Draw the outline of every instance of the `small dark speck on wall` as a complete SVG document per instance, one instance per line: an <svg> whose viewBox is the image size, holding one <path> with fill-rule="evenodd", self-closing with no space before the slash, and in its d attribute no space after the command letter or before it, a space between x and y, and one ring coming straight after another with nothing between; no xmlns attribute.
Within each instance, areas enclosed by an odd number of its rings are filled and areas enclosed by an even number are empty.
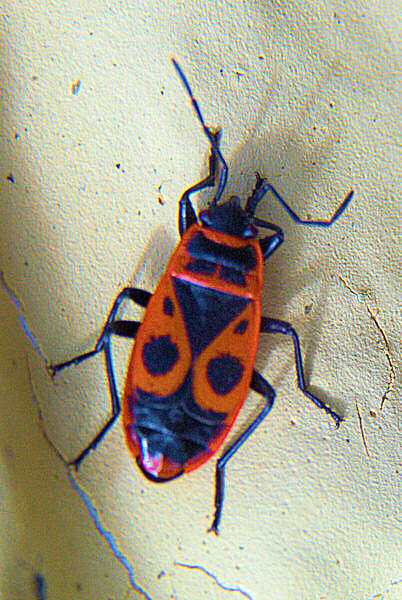
<svg viewBox="0 0 402 600"><path fill-rule="evenodd" d="M73 95L77 95L81 87L81 82L82 81L78 80L76 82L72 84L71 89L71 91Z"/></svg>

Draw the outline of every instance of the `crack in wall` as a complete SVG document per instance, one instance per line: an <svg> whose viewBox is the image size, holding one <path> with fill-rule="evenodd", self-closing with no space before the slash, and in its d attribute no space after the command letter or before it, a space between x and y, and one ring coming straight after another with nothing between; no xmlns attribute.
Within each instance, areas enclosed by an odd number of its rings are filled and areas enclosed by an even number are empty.
<svg viewBox="0 0 402 600"><path fill-rule="evenodd" d="M337 275L348 291L349 291L354 295L358 297L359 301L364 303L364 305L381 337L384 343L385 349L385 355L389 368L388 384L382 396L379 410L382 410L385 402L393 390L396 377L396 369L393 363L389 341L385 331L379 322L377 316L380 312L380 310L376 305L374 309L366 302L365 298L370 298L370 293L368 289L364 290L359 290L353 289L339 274Z"/></svg>
<svg viewBox="0 0 402 600"><path fill-rule="evenodd" d="M174 564L180 567L192 570L197 570L202 572L214 581L217 586L223 590L233 593L237 593L241 595L249 600L254 600L252 596L247 592L238 586L233 587L222 583L218 578L218 577L206 569L206 568L199 565L193 565L184 563L180 563L175 561Z"/></svg>
<svg viewBox="0 0 402 600"><path fill-rule="evenodd" d="M127 572L132 588L147 600L153 600L136 582L135 577L135 571L134 567L124 553L120 549L112 532L107 530L101 522L98 512L88 496L85 492L78 484L72 475L68 472L68 476L71 485L81 498L83 501L97 529L104 539L105 539L117 560L121 563Z"/></svg>
<svg viewBox="0 0 402 600"><path fill-rule="evenodd" d="M402 583L402 579L400 579L391 582L384 592L377 594L376 594L369 599L370 600L385 600L386 596L391 590L394 587Z"/></svg>
<svg viewBox="0 0 402 600"><path fill-rule="evenodd" d="M381 411L384 404L393 388L395 382L396 376L396 371L391 359L390 345L389 344L388 339L384 330L379 323L374 313L368 305L366 305L367 310L381 335L384 342L386 351L385 354L390 368L388 385L382 397L380 408ZM379 312L377 308L377 314Z"/></svg>
<svg viewBox="0 0 402 600"><path fill-rule="evenodd" d="M360 430L362 435L363 443L368 458L372 458L371 457L369 453L367 445L361 416L357 401L356 402L355 404L359 421Z"/></svg>
<svg viewBox="0 0 402 600"><path fill-rule="evenodd" d="M382 410L385 402L393 389L396 377L396 370L392 362L390 346L387 336L384 329L380 324L377 318L377 316L380 311L376 305L374 310L366 300L366 298L371 298L369 289L361 290L357 290L348 284L341 275L337 274L337 275L348 291L349 291L359 299L359 301L364 303L365 308L384 342L385 356L389 366L388 384L382 396L379 410ZM368 458L371 458L368 448L364 431L362 419L357 400L355 404L364 447Z"/></svg>
<svg viewBox="0 0 402 600"><path fill-rule="evenodd" d="M0 270L0 285L9 298L12 302L16 308L16 313L22 329L26 336L30 341L33 347L39 356L46 362L47 361L41 350L37 341L33 334L32 334L26 321L23 315L24 311L25 312L21 303L16 295L6 282L5 280L4 273Z"/></svg>
<svg viewBox="0 0 402 600"><path fill-rule="evenodd" d="M51 440L44 426L42 412L39 400L36 393L30 366L27 350L25 349L25 359L27 374L27 379L37 411L40 429L47 444L62 462L64 466L71 485L77 494L81 497L96 528L108 544L115 557L123 566L127 573L132 589L140 594L147 600L153 600L136 582L134 567L120 549L111 531L108 531L101 522L99 517L98 512L86 493L79 485L72 475L68 463L59 450ZM23 307L15 294L5 281L3 272L0 271L0 285L13 303L22 329L36 351L47 367L48 362L41 351L39 346L35 338L31 332L23 315ZM35 592L38 600L46 600L44 581L42 582L38 575L35 581Z"/></svg>
<svg viewBox="0 0 402 600"><path fill-rule="evenodd" d="M111 531L108 531L101 522L99 517L98 512L86 493L79 485L73 476L66 460L50 438L43 424L43 419L39 401L36 394L32 379L32 376L29 364L28 357L26 356L26 363L28 376L28 380L36 406L38 414L40 428L47 444L57 456L63 464L65 469L71 486L82 499L95 526L98 531L106 541L118 562L120 562L126 570L132 589L140 594L147 600L153 600L136 582L134 567L129 560L120 549ZM38 596L39 600L43 599Z"/></svg>

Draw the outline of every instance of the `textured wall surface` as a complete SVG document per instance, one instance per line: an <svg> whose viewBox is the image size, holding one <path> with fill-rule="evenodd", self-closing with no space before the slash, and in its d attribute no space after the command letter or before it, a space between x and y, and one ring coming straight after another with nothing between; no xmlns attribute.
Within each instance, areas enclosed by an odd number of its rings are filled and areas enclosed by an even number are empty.
<svg viewBox="0 0 402 600"><path fill-rule="evenodd" d="M402 597L401 532L401 207L400 182L401 116L400 7L396 4L349 2L175 2L137 3L95 1L66 8L67 3L13 0L1 13L2 85L0 269L4 292L0 292L1 495L0 508L1 597L8 600L39 598L38 572L45 580L47 600L147 598L165 600L249 598L253 600L395 600ZM192 84L208 123L223 128L222 150L231 168L227 193L247 197L259 170L304 217L327 218L352 187L356 194L348 210L330 230L308 229L295 225L270 196L262 203L258 216L282 224L286 244L266 263L263 314L291 321L299 333L310 388L346 417L339 429L297 390L291 344L280 336L261 339L257 367L277 390L278 399L270 415L228 466L226 498L219 538L206 533L212 516L214 460L189 475L161 487L144 480L125 447L119 423L70 477L55 449L67 459L74 458L106 421L110 405L101 357L50 380L44 363L64 360L93 346L119 288L131 282L153 290L177 241L177 199L205 173L208 145L170 62L171 55L179 61ZM13 295L46 360L42 360L22 331L6 287ZM257 412L261 400L251 393L233 431L234 436ZM116 344L115 364L120 382L124 375L130 343ZM209 197L201 195L197 204L204 207Z"/></svg>

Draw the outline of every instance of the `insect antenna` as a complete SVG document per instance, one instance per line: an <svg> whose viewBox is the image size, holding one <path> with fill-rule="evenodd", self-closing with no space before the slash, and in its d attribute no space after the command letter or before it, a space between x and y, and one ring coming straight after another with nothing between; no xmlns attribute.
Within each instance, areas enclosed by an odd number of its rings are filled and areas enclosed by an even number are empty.
<svg viewBox="0 0 402 600"><path fill-rule="evenodd" d="M193 108L199 121L203 128L204 132L210 143L214 151L222 163L222 168L218 188L214 198L213 203L216 204L220 199L226 186L228 175L228 166L220 150L218 145L206 124L197 101L194 96L187 79L181 68L175 59L171 58L172 62L176 71L177 72L186 91L191 100Z"/></svg>

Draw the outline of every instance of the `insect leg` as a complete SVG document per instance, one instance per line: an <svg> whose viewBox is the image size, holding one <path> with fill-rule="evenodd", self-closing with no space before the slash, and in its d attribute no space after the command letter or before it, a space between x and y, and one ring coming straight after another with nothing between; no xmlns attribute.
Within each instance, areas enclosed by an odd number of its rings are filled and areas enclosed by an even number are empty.
<svg viewBox="0 0 402 600"><path fill-rule="evenodd" d="M105 357L107 373L111 398L112 409L110 418L87 447L73 460L68 462L68 466L73 466L78 469L79 466L83 460L89 453L90 451L95 449L119 416L121 408L114 374L113 365L110 347L110 338L105 343L103 349L105 353Z"/></svg>
<svg viewBox="0 0 402 600"><path fill-rule="evenodd" d="M191 225L197 222L197 219L195 211L190 200L190 196L194 193L205 188L214 186L217 168L217 153L215 147L218 147L221 135L220 131L211 134L215 142L215 146L211 146L211 154L209 158L209 173L207 177L184 192L179 203L179 230L181 237Z"/></svg>
<svg viewBox="0 0 402 600"><path fill-rule="evenodd" d="M136 288L127 287L123 289L116 299L110 312L101 335L96 344L93 350L78 356L72 359L56 365L50 365L48 369L52 376L53 376L62 370L73 365L77 365L101 352L109 342L110 336L114 332L113 328L117 313L123 301L129 299L133 301L137 304L145 308L147 305L152 294L149 292Z"/></svg>
<svg viewBox="0 0 402 600"><path fill-rule="evenodd" d="M287 322L266 317L261 317L261 327L260 331L264 333L280 333L286 335L290 335L292 338L294 349L298 386L302 393L316 404L320 409L321 407L335 421L337 428L342 420L342 417L330 409L324 402L309 391L306 384L299 340L297 333L291 325Z"/></svg>
<svg viewBox="0 0 402 600"><path fill-rule="evenodd" d="M344 200L336 210L330 220L302 220L297 214L281 196L272 185L268 183L264 183L261 187L261 192L264 191L270 190L278 202L283 206L290 216L296 223L308 226L329 227L339 218L346 209L352 198L354 192L351 190Z"/></svg>
<svg viewBox="0 0 402 600"><path fill-rule="evenodd" d="M256 225L270 230L275 232L273 235L267 236L259 240L259 242L263 256L263 260L265 260L275 252L284 241L284 234L282 229L278 226L272 223L254 217L251 222Z"/></svg>
<svg viewBox="0 0 402 600"><path fill-rule="evenodd" d="M266 194L269 188L266 187L264 179L256 172L256 183L252 193L248 199L245 206L245 211L252 224L273 231L274 234L261 239L259 241L264 260L273 254L277 250L284 240L284 234L281 228L275 224L258 218L254 216L256 209Z"/></svg>
<svg viewBox="0 0 402 600"><path fill-rule="evenodd" d="M222 512L224 496L224 489L225 467L227 463L267 416L273 406L276 394L274 390L268 382L254 369L250 388L264 396L266 400L266 404L260 413L255 419L239 437L224 453L218 460L216 466L216 480L215 503L215 513L212 525L209 531L213 531L217 535Z"/></svg>
<svg viewBox="0 0 402 600"><path fill-rule="evenodd" d="M266 194L268 190L265 184L265 180L256 171L256 182L253 190L251 196L247 199L246 204L244 209L246 213L250 218L254 217L255 212L258 206L263 199Z"/></svg>
<svg viewBox="0 0 402 600"><path fill-rule="evenodd" d="M141 322L125 320L118 320L113 323L111 332L115 335L122 337L133 339L135 338L137 332Z"/></svg>
<svg viewBox="0 0 402 600"><path fill-rule="evenodd" d="M47 368L53 376L57 373L66 368L73 365L77 365L99 353L104 350L112 406L111 417L92 441L74 460L67 464L77 467L91 450L95 449L118 417L120 413L120 403L114 373L110 344L110 334L125 335L130 338L134 332L138 329L140 323L132 322L131 326L127 326L128 321L119 321L115 322L116 316L123 301L129 299L141 306L145 308L147 305L151 296L149 292L136 288L130 288L128 287L123 289L116 299L110 312L101 335L93 350L76 357L58 365L52 365ZM124 325L117 325L122 322Z"/></svg>
<svg viewBox="0 0 402 600"><path fill-rule="evenodd" d="M224 158L219 148L219 145L212 131L207 127L199 106L196 100L186 77L180 66L175 59L172 58L172 62L175 69L178 74L187 94L191 100L192 105L196 115L203 129L205 134L211 145L213 151L215 152L221 163L222 167L218 188L213 202L216 203L220 200L226 185L228 174L228 167Z"/></svg>

